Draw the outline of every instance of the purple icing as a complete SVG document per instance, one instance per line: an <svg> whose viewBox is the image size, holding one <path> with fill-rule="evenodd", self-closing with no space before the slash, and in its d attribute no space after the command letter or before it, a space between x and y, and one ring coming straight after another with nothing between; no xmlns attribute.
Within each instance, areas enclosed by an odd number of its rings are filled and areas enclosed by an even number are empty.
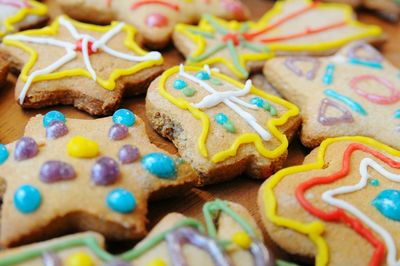
<svg viewBox="0 0 400 266"><path fill-rule="evenodd" d="M131 163L135 161L139 158L139 149L136 147L131 146L133 145L125 144L119 151L118 157L122 164L127 164Z"/></svg>
<svg viewBox="0 0 400 266"><path fill-rule="evenodd" d="M102 157L96 161L92 168L91 175L92 181L97 185L108 185L112 184L116 182L120 173L119 167L117 162L113 159L108 157Z"/></svg>
<svg viewBox="0 0 400 266"><path fill-rule="evenodd" d="M121 140L127 137L129 132L127 126L123 124L117 123L110 128L109 133L109 138L112 140Z"/></svg>
<svg viewBox="0 0 400 266"><path fill-rule="evenodd" d="M289 69L298 76L302 76L305 75L308 80L313 80L315 77L318 70L320 66L320 61L316 58L303 56L299 56L297 57L291 57L286 59L284 63L287 68ZM309 71L304 74L302 70L295 64L297 62L307 62L312 63L312 67Z"/></svg>
<svg viewBox="0 0 400 266"><path fill-rule="evenodd" d="M64 122L57 120L51 122L47 128L46 126L46 137L50 139L56 139L65 135L68 133L68 129Z"/></svg>
<svg viewBox="0 0 400 266"><path fill-rule="evenodd" d="M42 255L43 265L46 266L62 266L62 262L59 256L56 254L52 252L44 252Z"/></svg>
<svg viewBox="0 0 400 266"><path fill-rule="evenodd" d="M14 159L18 161L21 161L32 158L37 155L38 151L38 146L34 139L33 139L29 137L22 137L16 144L14 154Z"/></svg>
<svg viewBox="0 0 400 266"><path fill-rule="evenodd" d="M319 111L319 115L318 120L322 125L329 126L342 123L350 123L354 121L353 117L351 113L346 106L343 105L326 98L324 98L321 103ZM341 112L343 114L339 117L328 117L326 116L326 112L328 107L332 107L335 108Z"/></svg>
<svg viewBox="0 0 400 266"><path fill-rule="evenodd" d="M352 59L359 59L373 62L377 62L379 63L383 61L383 57L381 53L380 53L370 45L363 42L358 42L348 50L348 57ZM364 50L365 53L366 51L367 56L360 56L356 53L360 50Z"/></svg>
<svg viewBox="0 0 400 266"><path fill-rule="evenodd" d="M70 165L61 161L51 160L52 161L48 161L43 164L40 170L40 180L46 183L51 183L59 181L68 180L75 178L76 174L74 168Z"/></svg>
<svg viewBox="0 0 400 266"><path fill-rule="evenodd" d="M108 262L102 266L132 266L132 264L127 262L125 262L121 260L113 260L109 262Z"/></svg>
<svg viewBox="0 0 400 266"><path fill-rule="evenodd" d="M273 256L271 252L270 252L266 249L265 245L257 240L253 239L252 243L250 247L250 252L252 255L254 262L254 266L273 266L275 265L274 261L275 261Z"/></svg>

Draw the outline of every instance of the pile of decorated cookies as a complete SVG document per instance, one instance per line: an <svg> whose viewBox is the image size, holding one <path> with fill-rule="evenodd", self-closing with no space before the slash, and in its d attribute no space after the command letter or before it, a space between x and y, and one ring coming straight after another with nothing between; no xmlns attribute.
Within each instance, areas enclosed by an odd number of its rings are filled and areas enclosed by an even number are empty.
<svg viewBox="0 0 400 266"><path fill-rule="evenodd" d="M65 14L49 19L47 5L33 0L0 0L0 83L5 84L8 75L16 75L15 99L22 108L32 109L53 106L55 110L30 118L23 137L12 143L0 146L0 193L2 201L0 221L0 265L89 266L237 265L295 265L275 259L264 243L262 231L248 211L238 203L221 200L207 202L203 208L204 222L176 213L167 214L149 233L147 226L148 202L189 192L193 187L225 182L242 175L257 179L267 179L259 189L258 206L268 235L282 249L300 260L319 265L399 265L400 237L400 72L372 45L388 38L379 27L358 22L351 6L341 3L324 3L305 0L279 0L259 21L250 21L250 11L239 0L117 0L56 0ZM145 131L145 123L130 110L118 108L124 98L146 93L145 113L153 129L176 146L179 155L170 154L152 144ZM298 132L303 145L313 149L301 165L282 169L288 154L288 145ZM374 9L393 21L400 16L400 2L395 0L367 1L341 1ZM171 42L186 58L185 64L167 67L162 56L165 46ZM105 240L139 241L132 249L117 255L106 252ZM93 120L73 119L56 110L61 105L70 105L97 117ZM262 71L272 92L254 87L250 76Z"/></svg>

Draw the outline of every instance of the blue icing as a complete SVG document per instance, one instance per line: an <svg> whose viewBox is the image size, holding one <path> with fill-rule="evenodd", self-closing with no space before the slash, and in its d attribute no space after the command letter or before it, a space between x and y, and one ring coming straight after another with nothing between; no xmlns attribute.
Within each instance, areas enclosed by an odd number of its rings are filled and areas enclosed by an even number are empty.
<svg viewBox="0 0 400 266"><path fill-rule="evenodd" d="M370 182L371 185L376 187L379 186L380 183L379 180L374 178L375 179L371 179Z"/></svg>
<svg viewBox="0 0 400 266"><path fill-rule="evenodd" d="M47 113L46 113L44 117L43 118L43 125L44 127L48 127L51 123L51 122L56 121L60 121L65 123L66 121L64 114L58 111L51 111Z"/></svg>
<svg viewBox="0 0 400 266"><path fill-rule="evenodd" d="M259 108L263 108L264 104L264 100L259 97L253 97L250 102L250 103L259 107Z"/></svg>
<svg viewBox="0 0 400 266"><path fill-rule="evenodd" d="M117 188L117 189L112 190L108 195L106 199L107 206L111 209L116 212L123 213L129 213L133 211L135 209L136 205L136 200L131 192L121 188Z"/></svg>
<svg viewBox="0 0 400 266"><path fill-rule="evenodd" d="M389 219L397 221L400 221L400 190L388 189L380 192L375 198L372 202L372 205L384 216Z"/></svg>
<svg viewBox="0 0 400 266"><path fill-rule="evenodd" d="M133 112L127 109L119 109L114 113L112 118L114 123L124 124L124 125L129 127L133 125L135 123L136 119L136 118Z"/></svg>
<svg viewBox="0 0 400 266"><path fill-rule="evenodd" d="M398 110L396 110L394 114L394 116L396 119L400 119L400 109Z"/></svg>
<svg viewBox="0 0 400 266"><path fill-rule="evenodd" d="M219 113L215 115L215 120L216 120L218 124L222 125L226 123L227 121L228 123L228 118L225 114L221 113Z"/></svg>
<svg viewBox="0 0 400 266"><path fill-rule="evenodd" d="M187 88L187 84L184 80L178 79L174 81L173 86L175 89L180 90L185 88L186 86Z"/></svg>
<svg viewBox="0 0 400 266"><path fill-rule="evenodd" d="M197 73L196 74L195 76L199 79L202 80L208 80L210 79L210 75L205 71L201 71Z"/></svg>
<svg viewBox="0 0 400 266"><path fill-rule="evenodd" d="M41 203L41 195L38 189L31 185L26 184L21 186L15 191L14 196L14 204L17 209L22 213L26 214L31 213L37 210L39 207Z"/></svg>
<svg viewBox="0 0 400 266"><path fill-rule="evenodd" d="M174 159L167 155L163 153L149 153L142 158L141 163L144 168L152 174L157 176L161 178L171 179L176 177L177 171Z"/></svg>
<svg viewBox="0 0 400 266"><path fill-rule="evenodd" d="M4 163L8 158L9 157L9 153L5 145L1 144L0 145L0 165Z"/></svg>

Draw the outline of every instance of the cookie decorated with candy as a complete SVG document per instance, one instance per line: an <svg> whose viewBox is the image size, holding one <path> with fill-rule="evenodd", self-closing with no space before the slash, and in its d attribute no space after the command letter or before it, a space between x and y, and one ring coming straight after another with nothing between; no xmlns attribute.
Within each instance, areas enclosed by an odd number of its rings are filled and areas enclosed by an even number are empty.
<svg viewBox="0 0 400 266"><path fill-rule="evenodd" d="M266 93L252 86L251 79L244 84L230 78L207 66L203 68L182 66L169 69L151 84L146 97L146 111L151 125L160 134L173 142L184 159L192 165L200 177L200 184L206 184L215 183L227 180L244 173L256 178L266 178L282 166L287 154L287 149L289 141L300 124L297 107L281 98Z"/></svg>
<svg viewBox="0 0 400 266"><path fill-rule="evenodd" d="M226 21L210 15L204 15L198 26L179 24L175 29L173 37L175 46L185 55L187 64L200 66L207 64L220 68L222 72L238 79L247 79L250 73L261 69L266 60L274 56L291 53L304 54L329 54L351 41L361 39L372 41L380 37L381 31L379 27L361 24L356 19L351 7L341 4L326 4L304 0L280 1L257 22L250 21L241 23L234 21Z"/></svg>
<svg viewBox="0 0 400 266"><path fill-rule="evenodd" d="M100 234L89 232L67 236L44 242L0 252L0 265L4 266L21 265L46 265L105 265L110 266L149 265L186 265L190 266L201 265L207 266L220 265L244 265L267 266L275 265L273 258L264 245L261 232L254 220L246 209L242 206L231 202L217 200L205 204L203 210L206 226L197 220L189 218L177 213L171 213L164 217L153 229L145 239L140 242L131 250L117 256L110 254L104 250L104 239Z"/></svg>
<svg viewBox="0 0 400 266"><path fill-rule="evenodd" d="M332 138L322 142L321 146L310 153L306 158L303 165L287 168L275 174L263 184L259 192L259 205L265 226L272 239L281 247L290 253L308 257L315 257L315 265L397 265L399 260L400 242L399 222L400 217L400 151L390 147L370 138L357 136L351 137Z"/></svg>
<svg viewBox="0 0 400 266"><path fill-rule="evenodd" d="M117 108L123 96L144 93L148 84L153 79L161 72L163 60L161 54L157 52L146 52L139 47L135 41L136 29L122 22L114 22L108 26L99 26L77 22L61 15L50 26L40 29L27 31L5 37L2 46L14 59L22 70L16 85L15 95L18 102L24 108L37 108L59 104L72 105L93 115L103 115L111 113Z"/></svg>
<svg viewBox="0 0 400 266"><path fill-rule="evenodd" d="M6 185L1 212L0 241L2 246L13 246L36 241L76 230L91 230L99 232L109 239L136 239L143 236L146 232L147 201L151 198L160 198L182 189L187 189L195 180L195 176L190 166L179 158L168 154L151 144L145 132L144 122L127 109L119 109L113 116L95 120L66 119L62 113L53 110L44 116L37 116L31 119L27 125L24 136L15 142L1 147L0 152L1 163L0 174Z"/></svg>
<svg viewBox="0 0 400 266"><path fill-rule="evenodd" d="M151 47L160 48L165 46L169 43L174 27L177 23L188 23L192 24L197 23L203 13L209 13L226 19L243 20L249 18L249 10L238 0L160 0L156 1L142 0L58 0L58 1L65 13L78 20L104 24L109 23L113 20L120 20L135 26L144 38L144 42Z"/></svg>
<svg viewBox="0 0 400 266"><path fill-rule="evenodd" d="M357 42L345 47L334 56L326 57L309 57L301 56L276 58L267 62L264 69L264 73L271 84L286 98L300 107L303 119L301 138L304 145L310 147L317 147L325 138L349 135L362 135L371 137L400 149L400 111L399 107L400 99L400 81L397 68L392 65L376 50L368 44Z"/></svg>

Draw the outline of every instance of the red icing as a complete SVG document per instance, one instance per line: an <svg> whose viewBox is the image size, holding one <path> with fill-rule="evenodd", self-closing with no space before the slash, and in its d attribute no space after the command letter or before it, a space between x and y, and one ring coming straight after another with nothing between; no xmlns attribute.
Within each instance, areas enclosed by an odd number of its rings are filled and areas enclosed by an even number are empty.
<svg viewBox="0 0 400 266"><path fill-rule="evenodd" d="M230 40L234 43L235 47L236 46L240 44L240 40L239 39L238 34L234 33L229 33L225 35L224 35L222 39L225 43L226 42Z"/></svg>
<svg viewBox="0 0 400 266"><path fill-rule="evenodd" d="M159 13L152 13L146 17L146 24L151 27L158 27L158 28L167 26L169 22L168 18L164 15Z"/></svg>
<svg viewBox="0 0 400 266"><path fill-rule="evenodd" d="M168 2L170 1L162 0L142 0L137 2L133 4L132 3L131 9L135 9L145 5L152 4L162 5L169 8L174 10L179 11L180 9L179 5Z"/></svg>
<svg viewBox="0 0 400 266"><path fill-rule="evenodd" d="M82 39L80 39L76 42L75 46L75 50L78 51L82 52ZM91 55L97 52L92 49L93 42L89 41L88 42L87 44L88 48L88 54Z"/></svg>
<svg viewBox="0 0 400 266"><path fill-rule="evenodd" d="M242 3L239 2L235 0L223 0L222 3L226 9L228 11L233 14L234 19L241 20L245 20L246 18L246 17Z"/></svg>
<svg viewBox="0 0 400 266"><path fill-rule="evenodd" d="M391 159L379 152L361 144L355 143L351 143L347 148L343 155L342 168L341 170L328 176L315 177L300 184L296 190L296 196L300 204L311 214L321 219L333 222L333 221L345 223L375 247L374 253L370 261L369 265L373 266L377 266L383 263L385 252L385 246L374 234L369 228L365 227L361 221L348 215L341 209L337 208L331 212L327 212L314 207L307 199L305 195L307 190L308 190L315 186L332 183L347 176L350 170L351 161L350 160L352 153L356 151L362 151L375 157L382 161L391 167L398 169L400 168L400 163Z"/></svg>

